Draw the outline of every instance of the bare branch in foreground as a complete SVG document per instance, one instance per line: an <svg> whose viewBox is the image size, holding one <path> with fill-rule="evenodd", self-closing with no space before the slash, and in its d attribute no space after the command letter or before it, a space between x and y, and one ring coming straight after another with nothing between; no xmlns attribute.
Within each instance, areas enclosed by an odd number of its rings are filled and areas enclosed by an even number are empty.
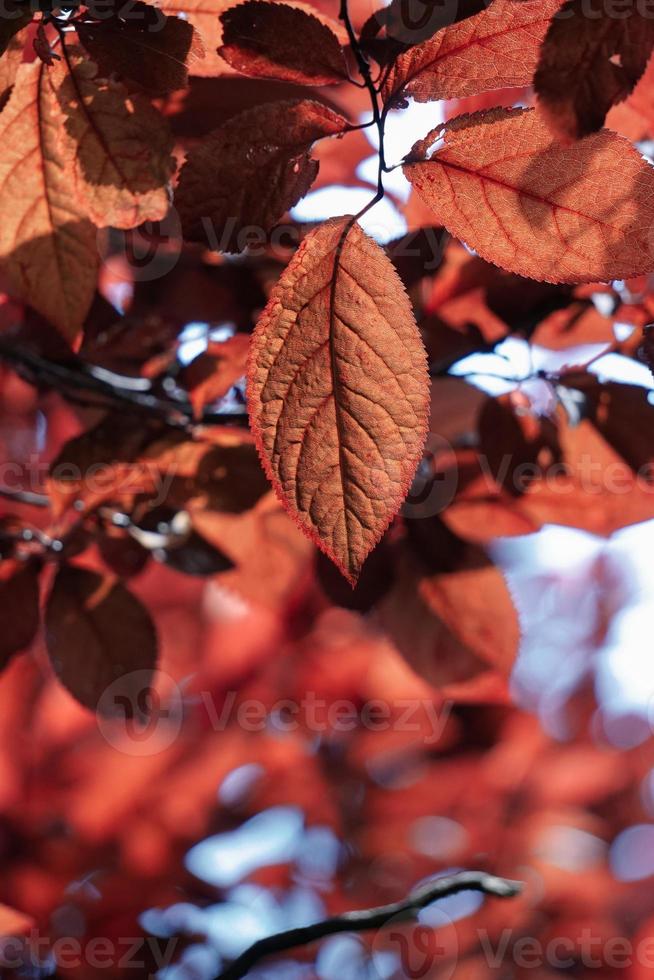
<svg viewBox="0 0 654 980"><path fill-rule="evenodd" d="M466 871L431 880L419 886L404 900L375 908L348 912L310 925L281 932L259 940L247 949L221 974L218 980L240 980L264 957L314 942L327 936L343 932L359 932L383 928L392 919L402 915L408 922L416 916L417 912L437 900L468 890L478 891L488 895L503 898L515 897L523 888L522 882L505 879L483 872Z"/></svg>

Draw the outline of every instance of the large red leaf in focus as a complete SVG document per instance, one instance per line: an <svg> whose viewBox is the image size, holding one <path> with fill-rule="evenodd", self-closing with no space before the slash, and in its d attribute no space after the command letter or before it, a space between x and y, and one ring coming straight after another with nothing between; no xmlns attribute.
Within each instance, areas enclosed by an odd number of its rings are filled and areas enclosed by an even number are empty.
<svg viewBox="0 0 654 980"><path fill-rule="evenodd" d="M654 269L654 239L651 232L654 215L654 171L626 140L607 129L569 147L556 143L543 119L533 110L496 110L459 118L445 131L443 146L428 159L428 152L441 133L438 129L414 146L403 172L443 225L488 261L520 275L551 282L587 282L629 278Z"/></svg>
<svg viewBox="0 0 654 980"><path fill-rule="evenodd" d="M385 102L391 102L408 95L420 102L469 96L486 90L529 85L538 62L540 45L553 15L560 5L560 0L495 0L486 10L466 20L443 29L428 40L398 56L384 83L382 92Z"/></svg>
<svg viewBox="0 0 654 980"><path fill-rule="evenodd" d="M247 0L227 10L221 17L223 28L223 43L218 52L237 72L256 77L268 77L308 85L322 85L337 84L349 78L347 68L340 42L333 31L312 14L289 4L265 2L258 0Z"/></svg>
<svg viewBox="0 0 654 980"><path fill-rule="evenodd" d="M288 209L306 193L318 173L318 163L310 157L311 145L319 138L342 133L348 125L346 119L321 104L308 100L264 104L243 112L216 130L190 152L181 172L175 199L185 238L208 243L213 249L234 252L242 251L247 244L246 229L268 233Z"/></svg>
<svg viewBox="0 0 654 980"><path fill-rule="evenodd" d="M564 139L573 140L601 129L610 108L627 97L643 74L654 46L654 19L635 2L622 6L619 17L612 16L606 11L598 11L596 16L589 16L584 0L568 0L561 11L561 15L553 19L543 43L534 82L541 108L553 132Z"/></svg>
<svg viewBox="0 0 654 980"><path fill-rule="evenodd" d="M429 384L425 354L409 301L397 273L382 249L355 224L344 239L351 218L332 219L308 235L274 289L253 337L248 379L248 408L260 454L277 494L303 531L329 556L353 585L356 581L363 561L382 535L405 496L421 455L428 420Z"/></svg>

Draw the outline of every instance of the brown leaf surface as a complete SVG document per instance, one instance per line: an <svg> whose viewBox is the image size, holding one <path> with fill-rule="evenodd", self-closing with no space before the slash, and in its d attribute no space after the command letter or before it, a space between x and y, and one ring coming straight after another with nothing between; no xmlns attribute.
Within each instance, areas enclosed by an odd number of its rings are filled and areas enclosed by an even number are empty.
<svg viewBox="0 0 654 980"><path fill-rule="evenodd" d="M275 609L290 604L301 591L302 584L309 580L314 551L310 543L296 527L273 494L269 492L251 509L241 514L219 513L202 508L191 509L193 525L203 537L231 559L235 567L221 574L220 581L221 586L258 605Z"/></svg>
<svg viewBox="0 0 654 980"><path fill-rule="evenodd" d="M522 0L495 0L488 8L475 16L441 30L434 37L398 56L383 86L382 94L386 103L408 95L420 102L469 96L486 90L529 85L538 62L540 45L553 15L560 5L560 0Z"/></svg>
<svg viewBox="0 0 654 980"><path fill-rule="evenodd" d="M45 613L46 645L55 670L63 685L84 706L95 711L110 685L116 683L115 694L107 708L120 709L122 697L133 706L137 694L145 688L145 681L155 668L157 659L157 639L154 625L145 607L119 582L86 569L69 565L60 567L47 602Z"/></svg>
<svg viewBox="0 0 654 980"><path fill-rule="evenodd" d="M70 340L75 337L91 304L95 288L99 258L96 241L96 230L87 217L85 210L72 193L68 155L62 137L66 120L59 103L52 73L40 62L20 66L12 94L0 117L0 207L3 217L0 227L0 257L16 291Z"/></svg>
<svg viewBox="0 0 654 980"><path fill-rule="evenodd" d="M169 206L169 183L174 168L172 139L165 119L142 96L129 96L122 84L99 78L95 64L88 60L79 48L65 49L65 59L54 64L52 78L65 119L65 131L70 140L77 191L91 219L100 227L112 226L124 229L135 227L147 220L155 221L164 218Z"/></svg>
<svg viewBox="0 0 654 980"><path fill-rule="evenodd" d="M279 497L299 525L338 566L348 580L354 584L366 555L381 537L405 495L420 458L427 425L429 389L425 355L409 302L389 258L355 223L344 242L342 236L351 219L341 218L329 221L308 235L276 286L253 336L248 388L249 413L262 458Z"/></svg>
<svg viewBox="0 0 654 980"><path fill-rule="evenodd" d="M33 563L26 564L12 560L4 560L0 567L0 669L4 668L12 656L28 647L36 634L39 624L39 591L38 587L39 567Z"/></svg>
<svg viewBox="0 0 654 980"><path fill-rule="evenodd" d="M339 40L332 30L311 13L288 4L246 0L221 14L223 29L223 43L218 52L233 68L246 75L257 77L266 77L308 85L322 85L337 84L348 78L347 67Z"/></svg>
<svg viewBox="0 0 654 980"><path fill-rule="evenodd" d="M426 160L428 149L438 135L438 130L415 145L404 173L438 218L452 232L488 261L521 275L550 282L585 282L627 278L654 268L651 228L654 215L654 171L626 140L606 130L570 147L554 144L547 126L534 110L497 110L462 118L445 132L443 147Z"/></svg>
<svg viewBox="0 0 654 980"><path fill-rule="evenodd" d="M195 76L206 77L213 77L226 74L230 75L235 72L217 52L222 43L223 32L220 17L224 12L235 6L234 0L161 0L159 6L166 14L180 14L192 24L198 33L203 46L203 53L189 63L189 73ZM347 44L347 34L340 24L309 3L305 3L300 0L295 0L286 6L292 6L312 15L327 26L338 38L342 44Z"/></svg>
<svg viewBox="0 0 654 980"><path fill-rule="evenodd" d="M561 10L561 14L553 19L544 40L534 81L540 107L553 133L566 140L574 140L601 129L610 108L627 97L643 74L654 46L654 20L637 2L624 4L618 18L601 9L591 17L583 0L568 0Z"/></svg>
<svg viewBox="0 0 654 980"><path fill-rule="evenodd" d="M519 621L508 587L500 569L489 563L479 561L476 567L464 568L451 573L435 575L421 580L419 591L429 608L461 643L483 660L506 675L511 672L518 652L520 637Z"/></svg>
<svg viewBox="0 0 654 980"><path fill-rule="evenodd" d="M16 77L19 65L21 64L28 30L24 29L12 37L4 54L0 60L0 109L4 107L9 96Z"/></svg>
<svg viewBox="0 0 654 980"><path fill-rule="evenodd" d="M117 16L94 23L76 22L76 28L79 39L93 60L98 64L101 74L106 77L116 73L134 83L151 95L163 95L187 86L189 67L195 59L204 57L203 46L191 23L179 17L167 16L157 10L155 20L144 15L143 19L135 19L135 11L140 8L143 12L154 10L144 4L131 4L128 20Z"/></svg>
<svg viewBox="0 0 654 980"><path fill-rule="evenodd" d="M468 684L495 672L472 646L468 646L431 605L425 592L429 579L425 577L423 568L406 560L406 555L404 562L399 565L400 572L392 589L381 601L374 616L392 640L397 649L416 673L438 689L446 689L457 699L465 694ZM477 617L491 621L492 609L483 606L484 599L480 596ZM473 639L479 647L479 638L468 628Z"/></svg>
<svg viewBox="0 0 654 980"><path fill-rule="evenodd" d="M185 237L195 241L207 241L212 248L227 251L241 251L247 246L247 227L268 233L283 214L307 192L317 173L318 165L310 156L311 143L323 137L342 133L348 124L344 117L313 101L303 100L276 103L247 110L217 129L190 153L181 171L175 198Z"/></svg>
<svg viewBox="0 0 654 980"><path fill-rule="evenodd" d="M217 53L217 49L221 42L222 32L220 18L220 14L233 5L233 0L160 0L159 8L168 15L182 15L197 31L202 43L203 55L195 59L189 65L190 74L203 77L213 77L221 74L227 69L227 65Z"/></svg>

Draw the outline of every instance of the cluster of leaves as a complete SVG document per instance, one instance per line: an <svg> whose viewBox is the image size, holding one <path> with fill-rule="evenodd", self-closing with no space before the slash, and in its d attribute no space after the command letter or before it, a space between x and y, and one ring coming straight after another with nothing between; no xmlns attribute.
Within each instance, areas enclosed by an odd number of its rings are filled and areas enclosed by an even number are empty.
<svg viewBox="0 0 654 980"><path fill-rule="evenodd" d="M409 31L399 2L372 13L357 32L346 4L336 19L301 2L183 3L37 11L16 0L16 17L2 22L4 106L0 115L0 261L8 293L0 356L41 392L54 390L77 408L47 408L66 421L49 433L49 475L35 502L19 489L2 525L2 662L30 644L39 626L39 582L53 574L45 607L46 646L56 674L79 702L95 709L113 682L154 669L158 648L151 616L121 580L139 575L151 559L192 575L214 576L249 597L291 607L315 588L338 604L377 612L386 631L417 669L452 691L469 682L487 697L503 690L518 645L518 620L503 577L482 550L491 538L562 522L604 533L652 515L652 503L635 476L652 454L624 422L653 411L641 389L600 383L572 358L579 371L554 366L539 377L551 400L539 414L524 390L493 400L444 375L455 361L513 334L550 349L595 341L624 356L635 357L638 339L617 340L612 327L618 319L642 328L652 316L647 276L653 268L654 171L631 142L652 135L651 23L635 3L620 20L571 0L497 0L484 7L462 3L447 24L435 15ZM360 228L361 212L299 229L296 251L271 242L275 228L316 181L352 181L368 124L379 136L378 186L365 211L382 198L384 174L399 165L414 191L405 213L412 228L451 236L436 274L407 258L407 241L382 248ZM409 100L447 102L449 120L416 142L401 164L389 165L383 145L387 120ZM118 244L173 215L182 241L156 239L156 259L165 267L172 250L178 263L153 284ZM604 467L618 465L631 489L627 497L587 491L578 469L589 454ZM279 507L270 500L258 456L286 512L350 582L346 592L322 560L310 587L310 545L293 536ZM178 357L182 328L194 320L208 323L207 349L187 366ZM454 447L445 461L426 457L415 479L428 431ZM536 473L519 483L516 472L547 461L563 465L554 485ZM457 473L457 493L435 508L433 495L450 471ZM119 316L105 299L121 288L131 297L129 315ZM228 320L237 328L226 342L210 331ZM267 243L257 255L246 247L253 228ZM251 435L242 427L245 374ZM413 484L406 519L392 522ZM244 254L240 259L217 257L208 248ZM370 124L353 121L362 108L370 112ZM43 505L43 520L26 505Z"/></svg>
<svg viewBox="0 0 654 980"><path fill-rule="evenodd" d="M400 0L378 11L247 0L239 4L185 0L36 11L16 0L16 17L2 21L0 143L3 405L5 456L19 462L24 480L0 488L9 500L0 527L0 698L7 737L30 716L44 740L30 773L40 789L27 817L19 803L26 786L9 749L0 757L7 779L0 802L10 841L30 842L59 819L75 833L44 835L37 847L48 881L18 863L2 897L47 922L71 882L111 852L148 882L148 894L116 874L97 913L85 906L89 931L123 927L124 893L140 907L174 901L173 874L183 847L208 828L218 780L234 766L260 762L270 776L248 808L292 801L359 848L333 895L334 911L378 899L380 864L396 853L403 869L388 892L405 891L425 872L424 856L401 849L411 820L439 811L464 824L469 845L434 859L434 869L500 851L502 828L517 815L527 829L496 860L510 870L529 861L549 830L578 808L577 823L608 839L637 812L635 783L650 761L635 758L631 782L598 750L583 743L573 770L598 771L598 785L551 784L552 767L567 757L507 702L520 633L515 598L486 551L491 540L561 523L603 535L654 516L652 492L639 476L651 462L652 408L644 388L597 379L584 344L634 360L652 313L654 171L633 144L654 137L651 22L636 3L621 18L572 0L504 0L460 4L453 18L427 3L419 24L409 27ZM433 756L393 729L383 751L365 726L315 757L309 731L280 744L268 735L248 741L237 728L199 745L188 731L169 751L131 761L100 738L85 710L136 704L157 663L179 682L191 674L220 701L235 689L271 704L309 688L332 700L453 699L457 713ZM379 135L378 184L368 208L381 198L385 173L401 166L413 192L403 209L410 234L382 249L349 214L309 229L284 218L311 186L364 185L356 167L369 152L362 130L370 125ZM548 361L497 399L448 372L470 353L487 353L509 336L547 350ZM402 163L385 159L385 125L409 100L444 103L447 122L416 142ZM617 906L606 874L587 891L581 915L638 921L653 909ZM578 900L578 883L552 871L544 932ZM187 324L206 323L205 349L189 363L182 355ZM603 581L589 647L606 635L610 604ZM420 769L413 794L384 792L415 763ZM468 976L486 977L470 937ZM135 252L148 234L152 277ZM342 793L343 762L362 795ZM72 749L81 739L89 750L83 774ZM612 473L612 484L589 485L586 472ZM246 604L248 631L234 612L235 595ZM48 657L61 688L38 672ZM519 904L515 923L530 922L531 907ZM13 656L33 644L35 661ZM105 781L122 789L108 802ZM44 646L38 632L43 591ZM612 794L625 791L619 813Z"/></svg>

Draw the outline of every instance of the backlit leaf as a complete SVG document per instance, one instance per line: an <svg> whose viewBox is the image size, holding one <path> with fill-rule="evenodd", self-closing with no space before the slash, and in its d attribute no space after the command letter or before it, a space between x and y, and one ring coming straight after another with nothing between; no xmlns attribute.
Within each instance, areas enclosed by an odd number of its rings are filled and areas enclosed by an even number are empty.
<svg viewBox="0 0 654 980"><path fill-rule="evenodd" d="M383 533L404 498L420 458L427 425L429 389L425 355L408 299L391 263L383 251L355 225L343 241L343 235L352 219L340 218L329 221L307 236L273 291L254 335L249 372L248 395L250 417L264 464L279 497L299 525L338 566L350 583L355 583L364 559Z"/></svg>
<svg viewBox="0 0 654 980"><path fill-rule="evenodd" d="M439 135L439 130L415 145L403 172L443 225L485 259L518 274L551 282L585 282L627 278L654 269L654 239L651 232L654 215L654 171L627 141L606 129L570 147L555 143L546 124L534 110L497 110L460 118L445 132L443 146L427 160L428 151Z"/></svg>
<svg viewBox="0 0 654 980"><path fill-rule="evenodd" d="M62 139L66 118L59 103L52 73L41 61L19 66L12 94L0 118L0 257L17 293L58 328L69 340L75 337L91 304L95 288L98 263L97 232L72 192L69 159Z"/></svg>
<svg viewBox="0 0 654 980"><path fill-rule="evenodd" d="M105 577L81 567L63 566L58 572L46 605L45 620L47 649L57 675L66 688L82 705L95 710L110 686L116 684L116 696L126 698L126 704L132 704L132 685L135 680L140 691L144 679L154 671L157 658L157 640L155 628L149 614L136 597L114 578Z"/></svg>
<svg viewBox="0 0 654 980"><path fill-rule="evenodd" d="M28 29L24 27L22 31L12 37L4 54L0 60L0 109L4 107L8 99L16 77L17 72L22 60Z"/></svg>
<svg viewBox="0 0 654 980"><path fill-rule="evenodd" d="M541 108L553 132L564 139L576 139L600 129L611 106L623 100L632 90L645 70L654 45L654 22L650 13L634 1L622 5L619 17L612 16L607 10L599 10L595 16L589 17L584 0L570 0L562 7L560 15L554 18L544 40L534 81Z"/></svg>
<svg viewBox="0 0 654 980"><path fill-rule="evenodd" d="M487 90L529 85L538 62L540 45L553 15L560 5L560 0L496 0L486 10L466 20L443 29L430 39L400 55L395 62L383 86L382 93L385 101L391 102L410 95L418 102L468 96Z"/></svg>
<svg viewBox="0 0 654 980"><path fill-rule="evenodd" d="M468 566L454 572L425 577L420 584L420 594L429 608L460 643L486 663L508 675L513 667L518 651L520 636L519 621L510 592L500 569L484 560L480 552L476 562L468 560Z"/></svg>
<svg viewBox="0 0 654 980"><path fill-rule="evenodd" d="M147 220L161 220L169 208L168 184L173 172L172 139L166 122L144 97L128 95L122 84L98 78L96 65L84 57L81 49L66 49L65 60L56 63L51 75L64 115L65 131L71 141L77 189L91 219L99 226L132 228Z"/></svg>
<svg viewBox="0 0 654 980"><path fill-rule="evenodd" d="M247 0L227 10L221 17L223 28L223 44L219 50L220 55L234 68L244 74L256 77L268 77L308 85L338 84L349 77L340 42L335 33L315 16L292 5Z"/></svg>
<svg viewBox="0 0 654 980"><path fill-rule="evenodd" d="M248 244L248 231L260 236L269 232L288 209L306 193L318 171L318 163L310 157L311 144L319 138L343 132L348 123L342 116L313 101L301 100L259 106L242 113L216 130L189 154L181 173L175 199L185 237L190 240L205 241L215 250L242 251Z"/></svg>

